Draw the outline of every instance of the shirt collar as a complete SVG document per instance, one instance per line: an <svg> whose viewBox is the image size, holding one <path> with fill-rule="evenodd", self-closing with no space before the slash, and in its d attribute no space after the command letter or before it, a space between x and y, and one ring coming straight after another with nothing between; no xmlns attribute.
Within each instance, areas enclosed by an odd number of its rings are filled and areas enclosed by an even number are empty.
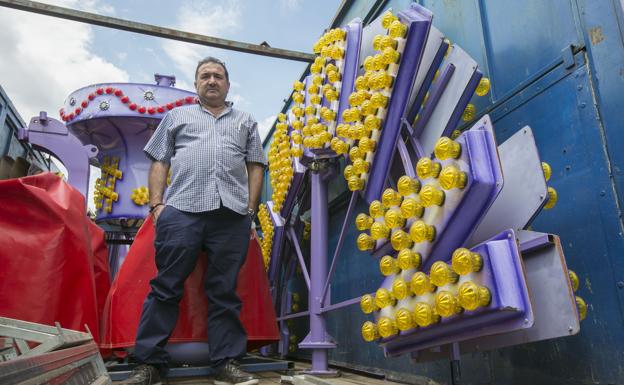
<svg viewBox="0 0 624 385"><path fill-rule="evenodd" d="M233 102L231 101L225 101L225 103L226 107L218 117L216 116L202 105L201 104L199 100L196 102L203 111L208 113L214 117L217 118L224 116L231 112L233 106Z"/></svg>

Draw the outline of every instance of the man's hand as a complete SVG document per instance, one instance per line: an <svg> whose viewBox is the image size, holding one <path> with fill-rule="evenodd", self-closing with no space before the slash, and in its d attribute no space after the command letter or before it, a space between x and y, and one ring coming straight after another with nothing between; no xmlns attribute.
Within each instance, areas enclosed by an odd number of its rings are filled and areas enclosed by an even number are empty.
<svg viewBox="0 0 624 385"><path fill-rule="evenodd" d="M157 224L158 219L162 211L164 210L165 206L166 205L159 205L151 212L151 216L152 214L154 224Z"/></svg>

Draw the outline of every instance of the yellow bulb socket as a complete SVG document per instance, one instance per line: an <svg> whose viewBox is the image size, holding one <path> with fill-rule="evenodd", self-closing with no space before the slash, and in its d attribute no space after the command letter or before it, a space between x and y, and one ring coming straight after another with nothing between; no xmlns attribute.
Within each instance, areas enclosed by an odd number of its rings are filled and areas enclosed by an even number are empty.
<svg viewBox="0 0 624 385"><path fill-rule="evenodd" d="M417 176L421 179L425 179L438 176L441 170L441 166L439 162L434 162L431 158L423 157L418 160L416 167Z"/></svg>
<svg viewBox="0 0 624 385"><path fill-rule="evenodd" d="M380 337L377 326L372 322L371 321L367 321L362 325L361 332L362 336L365 342L372 342L380 338Z"/></svg>
<svg viewBox="0 0 624 385"><path fill-rule="evenodd" d="M380 260L379 264L380 272L385 276L389 276L395 274L396 274L400 271L397 265L397 261L392 257L389 255L384 255Z"/></svg>
<svg viewBox="0 0 624 385"><path fill-rule="evenodd" d="M432 185L430 184L424 186L421 190L419 194L420 202L423 207L430 207L435 205L438 206L442 206L445 199L445 195L444 191L438 189Z"/></svg>
<svg viewBox="0 0 624 385"><path fill-rule="evenodd" d="M355 222L357 230L362 231L369 230L372 225L374 221L371 217L363 213L361 213L356 216Z"/></svg>
<svg viewBox="0 0 624 385"><path fill-rule="evenodd" d="M459 286L458 293L458 301L461 307L466 310L472 311L482 307L488 306L491 300L491 295L489 290L485 287L480 286L471 281L466 281Z"/></svg>
<svg viewBox="0 0 624 385"><path fill-rule="evenodd" d="M401 278L396 278L393 283L392 287L392 291L393 295L397 300L401 300L407 297L411 294L411 291L409 285L406 281Z"/></svg>
<svg viewBox="0 0 624 385"><path fill-rule="evenodd" d="M439 317L436 313L434 309L427 303L421 302L417 302L414 308L414 321L418 326L422 327L426 327L439 321Z"/></svg>
<svg viewBox="0 0 624 385"><path fill-rule="evenodd" d="M442 261L437 261L431 266L430 273L430 277L431 283L439 287L444 286L450 283L456 283L458 280L458 276L451 268L448 264Z"/></svg>
<svg viewBox="0 0 624 385"><path fill-rule="evenodd" d="M462 310L457 298L451 293L447 291L441 291L436 293L435 300L435 309L436 313L443 317L450 317L461 312Z"/></svg>
<svg viewBox="0 0 624 385"><path fill-rule="evenodd" d="M407 331L413 329L416 325L413 317L411 312L404 308L402 308L396 311L395 317L395 321L397 328L401 331Z"/></svg>
<svg viewBox="0 0 624 385"><path fill-rule="evenodd" d="M368 251L373 249L375 245L375 241L367 234L363 233L358 236L358 237L356 241L357 248L361 251Z"/></svg>
<svg viewBox="0 0 624 385"><path fill-rule="evenodd" d="M436 232L434 226L428 225L422 220L417 220L411 225L410 230L410 236L413 242L420 243L425 241L432 242L435 238Z"/></svg>
<svg viewBox="0 0 624 385"><path fill-rule="evenodd" d="M473 252L466 248L459 248L454 251L452 255L452 268L455 273L462 276L469 274L473 272L477 272L481 270L483 265L483 261L481 256L477 253Z"/></svg>
<svg viewBox="0 0 624 385"><path fill-rule="evenodd" d="M418 193L420 189L420 185L419 181L408 176L404 175L405 176L401 176L397 182L397 187L398 193L404 197L414 193Z"/></svg>
<svg viewBox="0 0 624 385"><path fill-rule="evenodd" d="M569 269L568 273L570 281L572 287L574 292L575 292L579 289L580 283L579 279L577 275L574 271L570 270Z"/></svg>
<svg viewBox="0 0 624 385"><path fill-rule="evenodd" d="M398 332L397 326L393 320L387 317L381 317L378 322L378 330L381 337L386 338L396 335Z"/></svg>
<svg viewBox="0 0 624 385"><path fill-rule="evenodd" d="M439 182L442 189L446 190L450 190L454 188L462 189L466 186L466 182L467 178L465 173L461 171L455 166L450 165L443 168L439 176Z"/></svg>
<svg viewBox="0 0 624 385"><path fill-rule="evenodd" d="M544 162L541 162L541 165L546 182L547 181L549 181L551 177L552 173L552 171L551 167L548 163Z"/></svg>
<svg viewBox="0 0 624 385"><path fill-rule="evenodd" d="M366 294L361 297L360 303L360 307L364 314L369 314L380 309L375 305L375 300L373 296L369 294Z"/></svg>
<svg viewBox="0 0 624 385"><path fill-rule="evenodd" d="M398 206L402 203L402 198L400 194L391 188L387 188L382 194L382 203L385 207Z"/></svg>
<svg viewBox="0 0 624 385"><path fill-rule="evenodd" d="M371 236L374 240L384 239L388 238L390 234L390 230L387 225L383 222L374 222L372 225L370 230Z"/></svg>
<svg viewBox="0 0 624 385"><path fill-rule="evenodd" d="M557 192L554 188L549 186L547 189L548 199L545 205L544 204L544 209L552 209L556 204L558 200L558 196Z"/></svg>
<svg viewBox="0 0 624 385"><path fill-rule="evenodd" d="M448 137L441 137L436 143L434 149L434 153L437 159L441 160L450 159L456 159L460 156L461 152L461 145Z"/></svg>
<svg viewBox="0 0 624 385"><path fill-rule="evenodd" d="M423 272L418 272L414 273L411 279L411 289L414 294L418 296L435 291L435 287L430 281L429 277Z"/></svg>
<svg viewBox="0 0 624 385"><path fill-rule="evenodd" d="M380 288L376 291L375 296L375 302L376 306L380 309L382 309L388 306L394 306L396 302L396 300L390 291L384 288Z"/></svg>
<svg viewBox="0 0 624 385"><path fill-rule="evenodd" d="M398 229L393 232L391 236L391 244L394 250L400 250L406 248L412 248L413 242L410 237L404 230Z"/></svg>
<svg viewBox="0 0 624 385"><path fill-rule="evenodd" d="M405 248L400 250L397 256L397 263L398 267L402 270L407 270L415 268L419 268L421 263L421 255L412 251L410 248Z"/></svg>
<svg viewBox="0 0 624 385"><path fill-rule="evenodd" d="M372 218L379 218L385 215L385 209L383 205L380 201L376 200L375 200L370 203L369 208L369 213Z"/></svg>
<svg viewBox="0 0 624 385"><path fill-rule="evenodd" d="M423 206L418 203L415 199L411 198L404 198L400 207L402 218L409 219L415 217L419 218L423 216L424 210Z"/></svg>
<svg viewBox="0 0 624 385"><path fill-rule="evenodd" d="M577 296L575 298L579 315L579 319L582 321L586 318L587 314L587 304L581 297Z"/></svg>

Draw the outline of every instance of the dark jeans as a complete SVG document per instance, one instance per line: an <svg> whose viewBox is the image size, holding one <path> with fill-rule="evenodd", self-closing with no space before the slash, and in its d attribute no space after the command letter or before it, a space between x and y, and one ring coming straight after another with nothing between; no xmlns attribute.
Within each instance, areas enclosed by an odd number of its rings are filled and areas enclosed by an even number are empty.
<svg viewBox="0 0 624 385"><path fill-rule="evenodd" d="M140 362L164 368L170 360L169 355L164 349L177 321L185 280L195 268L199 252L202 248L206 251L208 259L205 281L205 291L208 301L208 310L207 331L212 361L218 364L229 358L239 358L246 353L247 336L239 318L241 303L236 291L238 273L245 260L248 248L251 219L246 215L242 215L223 207L209 212L193 213L180 211L167 205L156 222L155 257L158 273L151 281L151 290L144 303L136 340L134 357Z"/></svg>

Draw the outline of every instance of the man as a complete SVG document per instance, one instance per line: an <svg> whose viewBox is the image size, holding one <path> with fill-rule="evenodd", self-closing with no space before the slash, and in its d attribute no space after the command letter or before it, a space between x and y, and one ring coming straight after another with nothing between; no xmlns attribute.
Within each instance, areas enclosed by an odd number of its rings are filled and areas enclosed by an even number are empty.
<svg viewBox="0 0 624 385"><path fill-rule="evenodd" d="M152 160L149 176L150 210L156 229L155 245L158 274L151 282L151 291L145 301L137 334L134 357L141 363L124 384L158 384L170 358L164 348L178 318L178 306L183 293L183 284L195 267L200 249L204 249L209 257L205 281L205 292L208 299L208 338L212 360L217 371L215 385L256 384L258 380L239 369L236 360L246 353L247 336L239 318L241 303L235 291L238 273L246 257L250 229L259 201L266 158L263 152L256 122L249 114L232 108L232 103L225 101L230 87L229 75L224 63L209 56L198 63L195 76L195 84L200 104L173 109L165 116L143 150ZM165 203L163 197L168 171L171 166L172 176Z"/></svg>

